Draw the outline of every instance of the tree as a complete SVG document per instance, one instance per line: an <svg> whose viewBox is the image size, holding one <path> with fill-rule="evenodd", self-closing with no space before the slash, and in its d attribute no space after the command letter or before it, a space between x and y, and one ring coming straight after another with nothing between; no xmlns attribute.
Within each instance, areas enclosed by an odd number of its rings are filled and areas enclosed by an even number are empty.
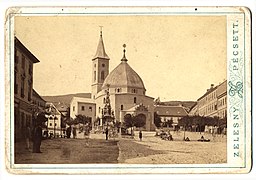
<svg viewBox="0 0 256 180"><path fill-rule="evenodd" d="M184 127L184 139L185 141L185 137L186 127L191 124L191 118L188 116L184 116L186 117L182 117L178 122L178 126L179 125Z"/></svg>
<svg viewBox="0 0 256 180"><path fill-rule="evenodd" d="M161 127L161 118L155 111L154 113L154 123L157 128Z"/></svg>
<svg viewBox="0 0 256 180"><path fill-rule="evenodd" d="M142 127L146 124L146 120L145 115L141 114L134 116L130 114L126 114L124 117L124 121L123 126L124 124L125 128L131 128L131 134L134 135L133 131L133 127Z"/></svg>
<svg viewBox="0 0 256 180"><path fill-rule="evenodd" d="M141 127L145 126L146 122L146 118L144 114L140 114L138 115L137 115L133 117L135 122L135 126L137 127Z"/></svg>
<svg viewBox="0 0 256 180"><path fill-rule="evenodd" d="M131 114L126 114L124 117L124 125L126 128L133 127L135 124L134 120Z"/></svg>
<svg viewBox="0 0 256 180"><path fill-rule="evenodd" d="M79 114L80 115L76 115L76 118L74 120L74 124L80 124L78 123L85 124L91 124L91 118L87 116Z"/></svg>

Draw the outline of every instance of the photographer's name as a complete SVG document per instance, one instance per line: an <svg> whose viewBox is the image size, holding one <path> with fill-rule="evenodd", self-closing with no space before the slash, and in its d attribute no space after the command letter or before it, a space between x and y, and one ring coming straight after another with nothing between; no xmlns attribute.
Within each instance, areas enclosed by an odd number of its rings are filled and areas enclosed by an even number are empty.
<svg viewBox="0 0 256 180"><path fill-rule="evenodd" d="M234 71L238 71L239 69L239 61L241 60L240 56L241 58L241 52L243 51L239 51L239 48L241 48L240 41L241 41L239 37L239 24L237 19L234 23L233 21L232 28L232 56L231 60L232 70Z"/></svg>

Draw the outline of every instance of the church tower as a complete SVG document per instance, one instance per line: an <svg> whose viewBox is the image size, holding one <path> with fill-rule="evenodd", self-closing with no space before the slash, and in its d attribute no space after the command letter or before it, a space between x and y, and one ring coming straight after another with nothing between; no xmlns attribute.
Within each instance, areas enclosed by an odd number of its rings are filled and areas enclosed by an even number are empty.
<svg viewBox="0 0 256 180"><path fill-rule="evenodd" d="M105 51L102 35L102 29L100 32L100 37L96 53L92 60L92 99L95 99L98 92L102 90L101 89L105 79L109 73L109 62L110 58L108 56Z"/></svg>

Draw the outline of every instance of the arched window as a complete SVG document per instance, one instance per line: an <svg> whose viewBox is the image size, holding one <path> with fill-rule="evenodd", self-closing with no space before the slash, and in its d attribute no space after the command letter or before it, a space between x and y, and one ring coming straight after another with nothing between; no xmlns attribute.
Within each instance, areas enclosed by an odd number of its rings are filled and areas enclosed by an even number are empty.
<svg viewBox="0 0 256 180"><path fill-rule="evenodd" d="M103 62L102 67L105 67L105 64Z"/></svg>
<svg viewBox="0 0 256 180"><path fill-rule="evenodd" d="M104 104L106 101L104 97L103 102Z"/></svg>
<svg viewBox="0 0 256 180"><path fill-rule="evenodd" d="M137 100L135 96L134 98L134 103L136 103L136 99Z"/></svg>
<svg viewBox="0 0 256 180"><path fill-rule="evenodd" d="M123 110L123 105L121 105L121 110Z"/></svg>
<svg viewBox="0 0 256 180"><path fill-rule="evenodd" d="M104 80L105 78L105 76L104 71L101 71L101 80Z"/></svg>
<svg viewBox="0 0 256 180"><path fill-rule="evenodd" d="M118 93L121 92L121 88L117 88L116 90Z"/></svg>

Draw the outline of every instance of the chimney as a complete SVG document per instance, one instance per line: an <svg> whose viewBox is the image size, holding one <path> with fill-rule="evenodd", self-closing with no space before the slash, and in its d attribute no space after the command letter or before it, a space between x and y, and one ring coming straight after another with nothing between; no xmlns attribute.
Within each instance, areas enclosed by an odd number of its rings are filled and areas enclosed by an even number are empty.
<svg viewBox="0 0 256 180"><path fill-rule="evenodd" d="M211 84L211 90L214 86L214 84Z"/></svg>

